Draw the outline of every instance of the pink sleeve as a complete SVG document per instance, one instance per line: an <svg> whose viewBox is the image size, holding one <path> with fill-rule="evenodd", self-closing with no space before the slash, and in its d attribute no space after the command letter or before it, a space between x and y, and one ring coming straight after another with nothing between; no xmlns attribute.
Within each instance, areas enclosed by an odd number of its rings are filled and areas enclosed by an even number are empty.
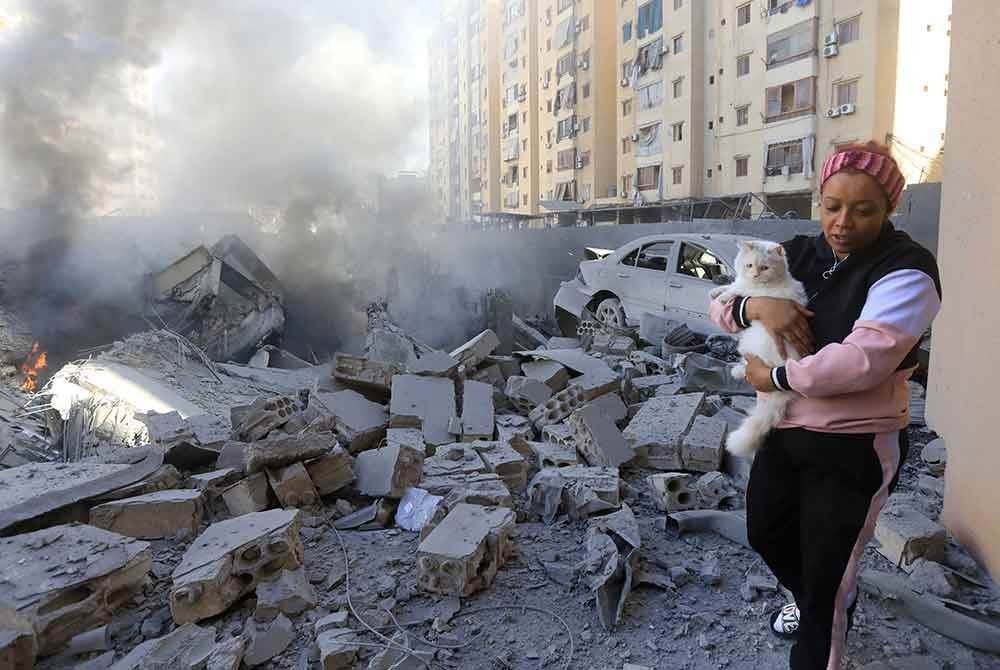
<svg viewBox="0 0 1000 670"><path fill-rule="evenodd" d="M864 308L852 331L842 343L830 343L814 354L797 361L788 361L785 367L788 387L806 397L822 397L862 391L880 384L893 374L932 322L940 307L940 300L934 282L925 273L915 270L902 270L890 274L876 282L869 291Z"/></svg>
<svg viewBox="0 0 1000 670"><path fill-rule="evenodd" d="M725 332L732 334L739 333L741 329L734 319L732 313L732 301L726 303L722 303L713 299L710 303L709 315L711 321Z"/></svg>

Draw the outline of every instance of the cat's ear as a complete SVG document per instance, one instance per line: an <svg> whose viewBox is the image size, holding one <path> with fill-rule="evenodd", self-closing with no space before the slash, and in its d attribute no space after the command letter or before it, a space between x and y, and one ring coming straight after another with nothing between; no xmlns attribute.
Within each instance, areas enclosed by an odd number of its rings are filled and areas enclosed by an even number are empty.
<svg viewBox="0 0 1000 670"><path fill-rule="evenodd" d="M751 251L754 247L754 243L750 241L740 240L738 243L738 249L743 252L747 252Z"/></svg>
<svg viewBox="0 0 1000 670"><path fill-rule="evenodd" d="M783 245L778 244L773 247L772 253L779 257L785 257L786 255L785 249Z"/></svg>

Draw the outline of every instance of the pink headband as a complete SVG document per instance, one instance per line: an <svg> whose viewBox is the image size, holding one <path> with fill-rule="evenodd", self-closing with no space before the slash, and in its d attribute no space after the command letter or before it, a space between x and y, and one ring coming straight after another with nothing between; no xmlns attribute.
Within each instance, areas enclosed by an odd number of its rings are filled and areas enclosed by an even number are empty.
<svg viewBox="0 0 1000 670"><path fill-rule="evenodd" d="M872 176L880 185L888 198L891 211L897 207L905 184L905 179L894 160L886 156L876 153L863 150L851 149L835 153L827 158L823 166L820 189L833 174L847 168L853 168Z"/></svg>

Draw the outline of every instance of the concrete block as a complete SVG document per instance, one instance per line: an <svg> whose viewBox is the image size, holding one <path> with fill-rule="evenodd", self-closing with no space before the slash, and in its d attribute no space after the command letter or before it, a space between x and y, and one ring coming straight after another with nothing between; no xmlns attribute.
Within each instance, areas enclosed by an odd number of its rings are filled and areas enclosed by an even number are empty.
<svg viewBox="0 0 1000 670"><path fill-rule="evenodd" d="M541 381L550 387L554 393L563 390L569 381L570 377L569 371L566 367L555 361L545 360L525 362L522 366L523 376Z"/></svg>
<svg viewBox="0 0 1000 670"><path fill-rule="evenodd" d="M389 423L389 415L385 406L369 400L354 390L346 390L333 393L315 393L317 403L323 410L335 418L334 431L341 444L352 454L373 447L383 439Z"/></svg>
<svg viewBox="0 0 1000 670"><path fill-rule="evenodd" d="M251 405L233 406L230 411L233 440L247 442L253 442L264 438L272 431L284 425L299 408L294 399L284 396L258 397Z"/></svg>
<svg viewBox="0 0 1000 670"><path fill-rule="evenodd" d="M745 490L749 482L749 477L752 466L752 459L745 458L725 452L723 456L723 460L722 471L731 477L736 485ZM731 423L726 425L731 429Z"/></svg>
<svg viewBox="0 0 1000 670"><path fill-rule="evenodd" d="M542 441L556 444L565 447L575 449L575 442L573 441L571 429L564 423L551 424L546 426L541 430Z"/></svg>
<svg viewBox="0 0 1000 670"><path fill-rule="evenodd" d="M721 472L708 472L695 480L691 486L696 493L699 502L698 509L718 509L722 508L731 509L741 507L742 497L740 492L730 477Z"/></svg>
<svg viewBox="0 0 1000 670"><path fill-rule="evenodd" d="M247 641L242 637L234 637L216 644L208 659L205 670L239 670L242 663Z"/></svg>
<svg viewBox="0 0 1000 670"><path fill-rule="evenodd" d="M0 628L0 668L6 668L12 670L32 670L35 666L37 650L35 637L28 626L24 626L24 629Z"/></svg>
<svg viewBox="0 0 1000 670"><path fill-rule="evenodd" d="M481 382L468 380L463 383L461 424L463 441L486 440L492 439L494 432L494 418L493 387Z"/></svg>
<svg viewBox="0 0 1000 670"><path fill-rule="evenodd" d="M593 467L582 465L559 467L557 471L566 483L565 493L569 496L564 495L564 503L572 501L575 507L577 503L587 500L590 496L584 495L584 489L593 493L596 498L612 508L617 508L620 504L620 482L618 469L607 467Z"/></svg>
<svg viewBox="0 0 1000 670"><path fill-rule="evenodd" d="M329 495L338 491L349 485L354 479L353 467L355 459L342 447L337 445L328 454L305 462L305 467L310 478L321 496Z"/></svg>
<svg viewBox="0 0 1000 670"><path fill-rule="evenodd" d="M303 549L299 533L300 515L297 510L271 510L244 515L213 524L190 545L172 575L173 582L170 594L170 607L174 620L179 624L197 621L222 613L244 595L254 590L259 582L273 579L283 569L294 570L302 565Z"/></svg>
<svg viewBox="0 0 1000 670"><path fill-rule="evenodd" d="M505 380L512 376L523 376L520 359L512 356L500 355L491 355L486 358L484 362L488 365L498 365Z"/></svg>
<svg viewBox="0 0 1000 670"><path fill-rule="evenodd" d="M696 509L699 503L697 492L692 488L693 476L685 473L658 473L647 476L647 482L651 490L656 508L660 511L671 512Z"/></svg>
<svg viewBox="0 0 1000 670"><path fill-rule="evenodd" d="M396 444L392 444L384 447L363 452L357 455L354 468L358 491L364 495L375 497L401 498L406 489L417 485L421 480L423 473L424 451L422 445L420 449Z"/></svg>
<svg viewBox="0 0 1000 670"><path fill-rule="evenodd" d="M191 488L204 493L216 493L238 481L240 477L240 473L232 468L224 468L204 473L190 475L187 481L187 485Z"/></svg>
<svg viewBox="0 0 1000 670"><path fill-rule="evenodd" d="M503 375L499 365L493 364L481 368L472 375L473 380L488 384L495 389L502 391L505 387L506 379Z"/></svg>
<svg viewBox="0 0 1000 670"><path fill-rule="evenodd" d="M334 357L334 365L333 374L334 378L345 386L388 395L391 387L391 381L393 376L402 372L399 366L362 357L337 352Z"/></svg>
<svg viewBox="0 0 1000 670"><path fill-rule="evenodd" d="M520 438L526 440L530 440L534 438L534 429L528 418L521 415L513 414L496 414L496 430L497 440L503 442L509 442L515 438Z"/></svg>
<svg viewBox="0 0 1000 670"><path fill-rule="evenodd" d="M432 445L442 445L454 441L449 431L449 422L456 414L455 386L451 379L408 375L398 375L393 378L389 428L421 428L425 442Z"/></svg>
<svg viewBox="0 0 1000 670"><path fill-rule="evenodd" d="M152 566L150 544L87 525L68 524L0 539L0 620L5 628L13 627L17 631L32 630L39 655L50 655L79 633L97 628L106 623L125 606L140 589ZM21 656L26 643L19 635L6 646L15 646Z"/></svg>
<svg viewBox="0 0 1000 670"><path fill-rule="evenodd" d="M252 619L247 622L244 628L244 637L246 641L246 646L242 662L249 667L255 667L263 664L277 656L289 646L295 637L294 626L288 618L279 614L274 620L266 623L257 622Z"/></svg>
<svg viewBox="0 0 1000 670"><path fill-rule="evenodd" d="M252 475L224 489L221 494L224 502L231 515L235 516L264 511L271 506L272 500L266 474L261 472Z"/></svg>
<svg viewBox="0 0 1000 670"><path fill-rule="evenodd" d="M442 498L438 503L432 517L420 531L420 540L425 539L447 516L456 506L463 503L488 507L504 507L513 510L513 501L510 491L501 479L496 474L490 473L485 475L471 475L461 479L455 479L448 483L439 485L438 489Z"/></svg>
<svg viewBox="0 0 1000 670"><path fill-rule="evenodd" d="M907 572L911 572L919 558L937 562L943 561L946 541L946 531L944 527L926 517L920 512L902 502L890 501L881 512L877 521L874 536L878 544L877 551L891 562Z"/></svg>
<svg viewBox="0 0 1000 670"><path fill-rule="evenodd" d="M164 636L143 643L134 648L122 659L113 666L112 670L143 670L157 668L175 668L179 670L194 670L205 668L215 648L215 627L201 627L190 623L179 627Z"/></svg>
<svg viewBox="0 0 1000 670"><path fill-rule="evenodd" d="M921 459L927 466L929 471L932 475L940 477L944 474L947 462L947 450L943 438L936 438L924 446L920 453Z"/></svg>
<svg viewBox="0 0 1000 670"><path fill-rule="evenodd" d="M537 407L529 413L529 418L536 428L541 429L549 425L562 421L578 408L583 406L587 401L584 388L573 384L553 396L543 404Z"/></svg>
<svg viewBox="0 0 1000 670"><path fill-rule="evenodd" d="M682 440L681 449L681 457L684 469L699 472L712 472L720 469L725 451L724 445L728 427L726 421L720 418L701 416L696 416L689 430Z"/></svg>
<svg viewBox="0 0 1000 670"><path fill-rule="evenodd" d="M636 348L634 340L626 336L613 334L606 331L599 331L594 334L589 350L619 356L627 356L633 352Z"/></svg>
<svg viewBox="0 0 1000 670"><path fill-rule="evenodd" d="M515 408L526 414L547 401L552 395L552 389L541 381L521 376L512 376L507 379L505 390L506 395Z"/></svg>
<svg viewBox="0 0 1000 670"><path fill-rule="evenodd" d="M220 453L216 466L222 468L231 467L243 473L250 474L262 471L267 468L278 468L325 455L337 443L332 434L308 432L294 435L277 434L253 443L235 442L226 443Z"/></svg>
<svg viewBox="0 0 1000 670"><path fill-rule="evenodd" d="M608 393L597 398L586 404L596 406L609 419L614 423L618 424L628 418L628 408L617 393Z"/></svg>
<svg viewBox="0 0 1000 670"><path fill-rule="evenodd" d="M433 455L436 450L434 446L426 445L421 430L408 428L390 428L387 432L386 440L388 446L397 445L403 447L408 447L418 451L423 450L425 456Z"/></svg>
<svg viewBox="0 0 1000 670"><path fill-rule="evenodd" d="M259 583L256 590L257 601L254 616L255 620L262 623L273 621L279 614L294 616L315 607L317 603L317 594L307 578L305 568L299 567L293 570L282 570L274 579Z"/></svg>
<svg viewBox="0 0 1000 670"><path fill-rule="evenodd" d="M360 647L357 643L359 639L356 633L348 627L337 627L328 629L316 634L316 642L319 649L320 667L324 670L350 670L354 668Z"/></svg>
<svg viewBox="0 0 1000 670"><path fill-rule="evenodd" d="M618 389L620 382L618 376L609 368L600 369L599 368L585 374L570 381L570 386L575 386L582 389L585 401L590 401L600 396Z"/></svg>
<svg viewBox="0 0 1000 670"><path fill-rule="evenodd" d="M315 487L303 463L296 463L280 468L270 468L266 470L268 481L282 507L289 508L308 508L317 506L320 502L319 493Z"/></svg>
<svg viewBox="0 0 1000 670"><path fill-rule="evenodd" d="M417 551L417 585L427 591L457 596L467 596L490 585L505 560L512 528L515 524L514 514L510 509L485 507L463 503L456 506L448 515L419 545Z"/></svg>
<svg viewBox="0 0 1000 670"><path fill-rule="evenodd" d="M494 441L479 441L468 444L478 452L490 472L497 474L511 491L524 491L527 486L527 475L528 465L523 455L507 444Z"/></svg>
<svg viewBox="0 0 1000 670"><path fill-rule="evenodd" d="M629 462L635 457L635 453L617 427L597 405L588 404L572 413L566 422L571 430L578 451L590 466L616 467Z"/></svg>
<svg viewBox="0 0 1000 670"><path fill-rule="evenodd" d="M186 537L196 534L203 518L205 506L202 492L190 489L158 492L109 502L90 508L90 524L99 528L139 539L152 539L171 538L178 535Z"/></svg>
<svg viewBox="0 0 1000 670"><path fill-rule="evenodd" d="M423 354L420 358L410 362L407 366L406 374L439 377L452 377L456 375L460 364L458 360L446 353L438 351L434 351Z"/></svg>
<svg viewBox="0 0 1000 670"><path fill-rule="evenodd" d="M449 354L468 369L472 369L479 366L500 344L500 338L491 330L487 329Z"/></svg>
<svg viewBox="0 0 1000 670"><path fill-rule="evenodd" d="M568 446L554 442L528 442L527 444L533 455L535 466L540 469L551 467L562 467L580 464L576 446L572 444Z"/></svg>
<svg viewBox="0 0 1000 670"><path fill-rule="evenodd" d="M683 382L678 377L678 379L669 383L661 385L656 388L655 395L657 397L663 397L676 395L682 391L684 387Z"/></svg>
<svg viewBox="0 0 1000 670"><path fill-rule="evenodd" d="M631 391L629 399L631 403L643 402L652 398L658 395L658 389L665 386L679 384L679 377L676 375L650 375L634 378L631 382ZM663 395L674 395L679 385L670 392Z"/></svg>
<svg viewBox="0 0 1000 670"><path fill-rule="evenodd" d="M548 342L548 349L577 349L581 347L581 343L578 338L568 337L551 337Z"/></svg>
<svg viewBox="0 0 1000 670"><path fill-rule="evenodd" d="M477 451L467 444L461 443L453 443L439 448L434 456L425 458L423 469L424 479L441 476L447 476L471 474L487 472L488 469ZM422 484L420 488L428 488Z"/></svg>
<svg viewBox="0 0 1000 670"><path fill-rule="evenodd" d="M149 475L137 482L88 499L97 502L103 502L133 497L164 490L179 488L182 482L182 477L179 471L173 465L162 465Z"/></svg>
<svg viewBox="0 0 1000 670"><path fill-rule="evenodd" d="M654 398L645 403L623 432L626 439L637 453L636 464L654 469L669 471L684 469L681 453L682 440L698 414L704 397L704 393L696 393Z"/></svg>

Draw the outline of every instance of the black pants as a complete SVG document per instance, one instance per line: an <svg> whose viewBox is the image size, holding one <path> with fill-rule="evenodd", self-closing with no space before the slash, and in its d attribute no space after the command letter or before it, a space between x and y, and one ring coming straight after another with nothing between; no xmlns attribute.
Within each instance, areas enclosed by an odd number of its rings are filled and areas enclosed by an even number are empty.
<svg viewBox="0 0 1000 670"><path fill-rule="evenodd" d="M747 491L747 520L749 541L782 584L793 593L801 614L797 640L791 651L790 666L793 670L825 670L830 655L836 593L843 578L853 549L864 526L873 497L883 484L883 468L874 448L875 435L818 433L801 429L774 430L754 459ZM904 461L907 448L905 430L899 433L900 463ZM892 490L898 480L898 468L889 489Z"/></svg>

